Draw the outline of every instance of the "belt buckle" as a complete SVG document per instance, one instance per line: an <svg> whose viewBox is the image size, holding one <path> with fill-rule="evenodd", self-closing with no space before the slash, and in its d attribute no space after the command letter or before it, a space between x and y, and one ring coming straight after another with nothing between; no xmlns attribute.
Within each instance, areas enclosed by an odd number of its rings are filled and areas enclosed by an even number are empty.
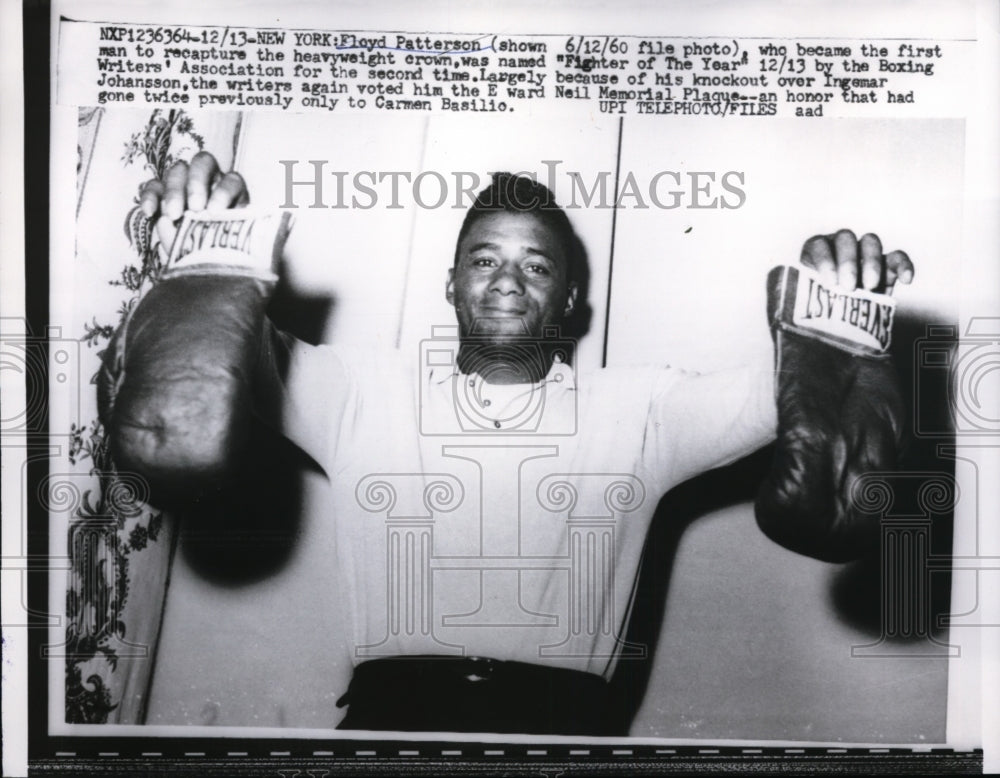
<svg viewBox="0 0 1000 778"><path fill-rule="evenodd" d="M479 683L487 681L491 679L496 668L496 660L486 657L467 657L466 664L470 666L464 669L462 675L463 679L471 683Z"/></svg>

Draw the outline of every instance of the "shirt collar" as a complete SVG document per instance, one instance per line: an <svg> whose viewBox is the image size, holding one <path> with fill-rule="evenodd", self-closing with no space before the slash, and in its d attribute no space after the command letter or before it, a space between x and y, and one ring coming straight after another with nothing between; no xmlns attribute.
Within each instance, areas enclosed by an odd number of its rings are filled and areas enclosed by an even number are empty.
<svg viewBox="0 0 1000 778"><path fill-rule="evenodd" d="M524 387L553 383L567 390L576 390L576 372L572 365L563 361L556 355L545 378L537 382L523 384ZM438 385L460 376L467 376L475 380L479 379L479 373L465 374L461 372L457 364L447 365L425 365L428 383Z"/></svg>

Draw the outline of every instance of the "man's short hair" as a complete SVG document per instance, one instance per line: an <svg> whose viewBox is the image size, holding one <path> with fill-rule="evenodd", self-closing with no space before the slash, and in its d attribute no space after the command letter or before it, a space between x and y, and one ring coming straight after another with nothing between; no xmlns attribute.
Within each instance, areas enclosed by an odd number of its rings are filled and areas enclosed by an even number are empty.
<svg viewBox="0 0 1000 778"><path fill-rule="evenodd" d="M459 258L459 247L473 225L483 217L495 212L528 213L537 217L554 232L564 252L567 264L567 281L577 283L584 272L585 255L582 244L562 207L557 204L554 193L546 186L529 177L505 172L493 173L492 183L480 192L466 214L456 242L454 262L457 266Z"/></svg>

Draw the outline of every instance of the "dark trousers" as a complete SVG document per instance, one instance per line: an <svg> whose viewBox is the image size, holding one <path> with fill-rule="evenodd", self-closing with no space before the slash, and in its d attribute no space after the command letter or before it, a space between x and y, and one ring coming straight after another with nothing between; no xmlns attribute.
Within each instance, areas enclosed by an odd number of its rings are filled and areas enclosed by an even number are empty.
<svg viewBox="0 0 1000 778"><path fill-rule="evenodd" d="M587 735L624 735L614 726L609 704L608 684L598 675L567 669L473 657L404 656L367 661L356 667L347 693L337 703L350 705L340 729Z"/></svg>

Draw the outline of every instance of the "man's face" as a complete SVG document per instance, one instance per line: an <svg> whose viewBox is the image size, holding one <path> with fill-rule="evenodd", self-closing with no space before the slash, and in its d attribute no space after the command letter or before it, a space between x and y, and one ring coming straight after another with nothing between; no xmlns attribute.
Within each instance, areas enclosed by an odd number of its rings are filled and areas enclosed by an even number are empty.
<svg viewBox="0 0 1000 778"><path fill-rule="evenodd" d="M540 337L546 325L556 325L572 310L576 296L576 287L568 282L568 260L555 232L534 214L498 211L481 217L474 223L460 243L455 267L449 270L445 296L455 308L462 336L476 335L500 342L518 337Z"/></svg>

